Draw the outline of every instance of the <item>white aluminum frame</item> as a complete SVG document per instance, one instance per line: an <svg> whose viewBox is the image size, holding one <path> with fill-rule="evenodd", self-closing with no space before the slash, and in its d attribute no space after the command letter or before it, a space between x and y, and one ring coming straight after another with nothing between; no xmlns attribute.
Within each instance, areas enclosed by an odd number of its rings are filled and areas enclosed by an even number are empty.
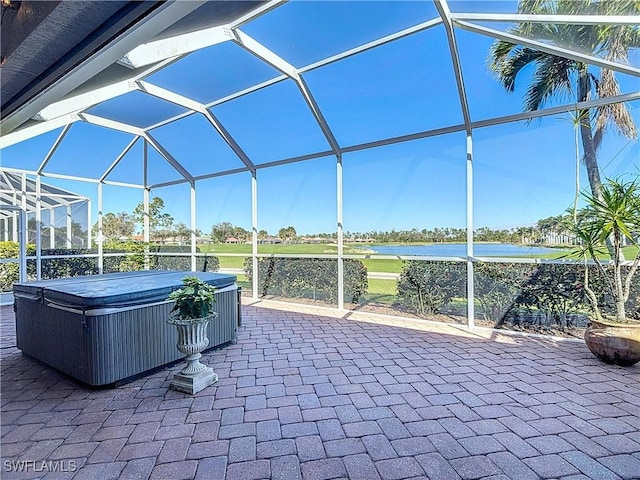
<svg viewBox="0 0 640 480"><path fill-rule="evenodd" d="M629 75L640 77L640 68L581 53L565 47L552 45L483 26L475 22L512 22L582 24L640 25L640 17L585 15L538 15L463 13L451 12L446 0L434 0L439 16L299 68L295 67L241 29L245 24L281 5L283 0L272 0L230 23L155 41L141 42L193 11L203 2L168 2L142 25L111 44L61 82L48 89L23 108L18 116L23 122L27 111L38 123L24 126L0 137L0 149L48 131L64 128L35 172L39 187L41 177L63 178L97 183L98 192L99 268L102 273L104 251L102 245L103 185L115 185L144 189L144 241L149 242L149 197L152 189L185 183L190 183L191 268L196 269L196 183L201 180L243 172L251 173L252 263L255 274L253 278L253 297L258 298L258 258L269 256L258 253L257 243L258 223L258 170L330 156L336 159L337 212L336 221L338 253L320 258L336 258L338 262L338 310L344 310L344 259L361 257L344 254L343 221L343 154L455 132L466 132L466 203L467 258L444 258L467 263L468 326L473 329L475 316L473 270L475 263L473 233L473 133L475 129L617 103L640 100L640 91L609 98L564 105L535 111L475 120L470 114L456 38L456 29L462 29ZM305 73L440 25L444 26L464 123L353 145L340 145L303 77ZM255 163L212 111L214 107L276 84L288 79L293 80L330 149L259 164ZM149 82L149 76L188 54L224 42L233 42L281 73L273 78L206 104L201 103ZM210 125L213 133L219 135L243 163L243 167L195 176L172 155L153 134L153 130L194 114L203 115ZM73 124L79 121L130 134L133 139L97 179L58 174L47 171L49 161ZM138 91L186 108L185 112L143 128L88 113L88 109L101 102L133 91ZM131 77L79 95L62 98L70 89L88 79L98 70L115 61L132 69ZM143 185L138 185L108 180L110 175L139 139L143 141ZM150 144L180 175L180 179L150 185L148 181L148 148ZM2 124L6 131L13 129L21 123L14 118ZM40 216L41 200L39 194L36 203L36 215ZM438 257L401 257L439 261ZM291 255L295 257L312 258L317 256ZM21 201L26 209L26 194Z"/></svg>

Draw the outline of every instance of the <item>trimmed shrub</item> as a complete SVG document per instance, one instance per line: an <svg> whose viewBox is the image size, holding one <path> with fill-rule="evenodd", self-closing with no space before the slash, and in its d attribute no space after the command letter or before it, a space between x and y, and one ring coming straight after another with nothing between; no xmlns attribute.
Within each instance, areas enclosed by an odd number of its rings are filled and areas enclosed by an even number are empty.
<svg viewBox="0 0 640 480"><path fill-rule="evenodd" d="M16 283L19 279L19 265L16 263L4 263L0 265L0 291L10 291L14 283Z"/></svg>
<svg viewBox="0 0 640 480"><path fill-rule="evenodd" d="M11 290L13 284L19 280L19 265L16 263L2 263L0 266L0 291L6 291ZM19 254L19 245L17 242L3 241L0 244L0 258L17 258Z"/></svg>
<svg viewBox="0 0 640 480"><path fill-rule="evenodd" d="M524 285L529 281L532 272L536 267L532 265L524 264L482 263L475 263L474 268L474 295L480 305L480 309L484 320L500 324L510 312L515 305Z"/></svg>
<svg viewBox="0 0 640 480"><path fill-rule="evenodd" d="M445 306L449 304L454 297L464 297L466 284L466 264L451 262L437 262L417 260L403 261L403 266L398 283L398 298L401 304L409 307L419 315L423 316L440 313Z"/></svg>
<svg viewBox="0 0 640 480"><path fill-rule="evenodd" d="M70 258L60 258L42 259L41 264L41 279L49 279L71 277L96 274L98 273L98 262L97 258L72 257ZM88 249L43 249L41 252L43 256L56 255L83 255L93 253ZM27 263L27 274L31 279L36 277L36 260L29 260Z"/></svg>
<svg viewBox="0 0 640 480"><path fill-rule="evenodd" d="M271 258L258 258L259 293L263 298L269 295L281 296L291 298L310 298L333 304L338 304L338 274L337 270L338 262L334 259L297 258ZM345 301L356 303L366 292L368 287L367 276L367 269L361 261L354 259L344 259L344 289ZM250 257L245 259L244 270L248 281L252 283L253 275L253 263Z"/></svg>
<svg viewBox="0 0 640 480"><path fill-rule="evenodd" d="M41 279L51 279L98 274L98 257L82 257L80 255L97 254L97 248L89 249L76 249L58 248L56 249L42 249L42 256L66 256L73 255L77 257L57 258L43 258L41 265ZM122 255L104 257L103 270L106 273L144 270L144 244L132 242L110 242L104 249L104 253L121 253ZM191 259L187 257L180 257L152 255L157 252L168 253L189 253L191 247L150 245L149 268L155 270L189 271L191 267ZM4 291L11 291L13 284L19 280L19 267L17 263L2 263L0 267L0 288ZM217 272L219 268L219 261L217 257L197 257L197 271ZM19 253L19 244L15 242L0 242L0 258L17 258ZM36 278L37 272L36 260L30 259L27 263L27 276L32 279ZM32 256L37 252L34 244L28 244L27 249L27 255Z"/></svg>
<svg viewBox="0 0 640 480"><path fill-rule="evenodd" d="M110 242L104 250L105 253L134 253L134 255L127 255L104 257L104 272L134 271L143 270L145 263L145 244L133 242ZM149 245L149 269L154 270L177 271L191 271L191 258L183 256L175 256L153 255L153 253L175 253L190 254L190 246L179 246ZM219 270L219 262L218 257L198 257L196 261L196 271L202 271L215 272ZM200 252L199 246L195 252Z"/></svg>
<svg viewBox="0 0 640 480"><path fill-rule="evenodd" d="M577 314L586 308L588 303L585 297L583 283L583 267L576 265L542 264L536 266L529 276L528 280L522 284L521 291L516 300L516 306L527 311L530 317L535 318L535 323L547 326L554 325L563 329L569 327L576 326Z"/></svg>

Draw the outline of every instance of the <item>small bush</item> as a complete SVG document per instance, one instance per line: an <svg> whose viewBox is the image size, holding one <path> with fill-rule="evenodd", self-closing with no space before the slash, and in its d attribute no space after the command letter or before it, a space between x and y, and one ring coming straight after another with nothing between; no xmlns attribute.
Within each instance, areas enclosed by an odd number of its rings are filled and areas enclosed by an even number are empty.
<svg viewBox="0 0 640 480"><path fill-rule="evenodd" d="M19 280L19 265L16 263L4 263L0 265L0 291L10 291L15 283Z"/></svg>
<svg viewBox="0 0 640 480"><path fill-rule="evenodd" d="M71 277L96 274L98 273L98 258L72 257L70 258L43 258L41 262L41 279L49 279ZM93 253L87 249L44 249L40 252L43 256L70 255L83 255ZM36 260L29 260L27 263L27 274L31 279L36 277Z"/></svg>
<svg viewBox="0 0 640 480"><path fill-rule="evenodd" d="M82 255L98 254L97 248L89 249L78 249L57 248L41 250L42 256L63 256L67 258L43 258L41 264L41 279L51 279L98 274L98 257L82 257ZM143 270L145 265L145 245L134 242L110 242L105 244L104 253L119 253L123 255L105 256L103 262L103 271L106 273ZM189 253L191 247L150 245L149 268L153 270L168 270L187 271L191 270L191 259L187 257L179 257L155 255L152 253ZM12 287L19 279L19 265L15 263L2 263L0 267L0 288L4 291L10 291ZM219 261L217 257L196 257L197 271L214 272L219 270ZM19 244L15 242L0 242L0 258L17 258L19 254ZM36 259L27 260L27 277L34 280L37 275ZM27 255L33 257L36 253L36 248L34 244L27 244ZM76 257L66 257L71 255Z"/></svg>
<svg viewBox="0 0 640 480"><path fill-rule="evenodd" d="M338 284L337 260L331 259L296 258L275 258L262 258L258 259L259 276L259 292L261 296L274 295L292 298L311 298L333 304L338 302ZM345 301L357 303L367 290L367 270L363 263L354 259L344 259L344 289ZM250 283L253 277L253 263L251 258L246 258L244 266L244 271Z"/></svg>
<svg viewBox="0 0 640 480"><path fill-rule="evenodd" d="M583 277L584 267L575 265L542 264L537 266L528 279L522 286L521 292L517 299L517 306L531 312L536 312L542 323L547 326L554 325L563 329L573 326L575 314L587 306L583 285Z"/></svg>
<svg viewBox="0 0 640 480"><path fill-rule="evenodd" d="M6 291L11 290L13 284L19 280L19 265L16 263L2 263L0 266L0 291ZM17 242L3 241L0 244L0 258L17 258L19 254L19 245Z"/></svg>
<svg viewBox="0 0 640 480"><path fill-rule="evenodd" d="M455 297L464 297L466 284L466 265L454 262L433 262L417 260L403 261L403 266L398 283L398 299L404 305L408 306L421 316L439 313Z"/></svg>
<svg viewBox="0 0 640 480"><path fill-rule="evenodd" d="M478 263L474 265L474 292L482 313L484 320L500 324L514 306L524 285L528 280L535 266L524 264Z"/></svg>

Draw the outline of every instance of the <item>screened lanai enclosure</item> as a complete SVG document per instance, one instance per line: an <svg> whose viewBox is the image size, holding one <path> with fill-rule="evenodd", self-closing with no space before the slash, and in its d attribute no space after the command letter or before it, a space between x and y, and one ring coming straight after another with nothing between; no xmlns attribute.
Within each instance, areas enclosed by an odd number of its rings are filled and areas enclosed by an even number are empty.
<svg viewBox="0 0 640 480"><path fill-rule="evenodd" d="M86 226L91 224L91 212L90 199L43 183L38 184L36 180L27 177L26 173L18 174L4 171L0 171L0 196L5 208L0 214L0 222L3 241L11 241L18 242L19 220L20 212L25 211L28 229L27 242L36 244L37 240L36 228L37 224L42 231L40 235L44 245L50 248L63 247L71 248L72 246L91 247L91 237ZM41 217L36 220L36 213Z"/></svg>
<svg viewBox="0 0 640 480"><path fill-rule="evenodd" d="M575 242L561 219L582 206L579 193L593 189L594 178L638 178L640 153L636 131L640 95L639 14L637 1L426 1L147 2L149 9L88 52L78 48L67 55L85 55L81 62L42 83L21 106L4 105L1 139L2 179L20 178L23 186L2 197L2 208L29 204L35 235L19 242L32 280L47 275L94 274L149 268L228 271L239 275L244 296L451 322L557 333L583 327L589 309L580 286L584 264L566 255ZM75 192L85 205L77 218L61 217L78 228L79 243L54 241L50 190ZM630 310L639 314L640 286L633 285ZM7 95L3 70L3 97L18 100L34 83ZM115 12L131 2L90 2ZM25 199L25 185L33 186L33 200ZM43 267L65 259L65 268Z"/></svg>

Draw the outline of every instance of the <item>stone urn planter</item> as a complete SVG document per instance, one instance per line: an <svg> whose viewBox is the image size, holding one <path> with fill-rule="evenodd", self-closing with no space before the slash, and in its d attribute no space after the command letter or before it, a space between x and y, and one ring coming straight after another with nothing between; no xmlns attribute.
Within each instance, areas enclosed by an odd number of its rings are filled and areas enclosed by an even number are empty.
<svg viewBox="0 0 640 480"><path fill-rule="evenodd" d="M210 321L214 321L219 315L215 312L205 317L193 319L170 318L167 323L177 326L178 335L177 349L185 355L186 366L178 373L174 377L170 384L173 389L191 394L194 394L217 381L218 377L211 367L208 367L200 362L201 352L208 346L207 327Z"/></svg>
<svg viewBox="0 0 640 480"><path fill-rule="evenodd" d="M186 366L179 373L175 374L173 379L170 383L170 388L190 394L194 394L216 382L218 377L212 368L208 367L200 362L201 352L208 346L207 327L210 321L215 321L219 314L212 311L214 300L215 287L204 282L196 277L185 277L183 281L184 287L169 294L168 300L175 302L166 323L176 326L178 334L177 349L185 355Z"/></svg>
<svg viewBox="0 0 640 480"><path fill-rule="evenodd" d="M629 324L612 322L601 320L591 320L585 332L584 338L587 346L592 353L599 359L607 363L626 367L634 365L640 361L640 324Z"/></svg>

